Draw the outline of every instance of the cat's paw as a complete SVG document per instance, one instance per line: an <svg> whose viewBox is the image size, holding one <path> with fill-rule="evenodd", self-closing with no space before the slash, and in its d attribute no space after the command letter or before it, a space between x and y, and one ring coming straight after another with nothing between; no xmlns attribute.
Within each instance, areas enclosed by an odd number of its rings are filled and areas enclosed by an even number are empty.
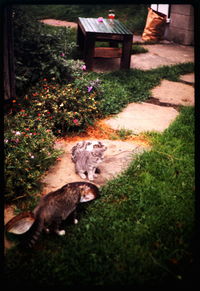
<svg viewBox="0 0 200 291"><path fill-rule="evenodd" d="M56 233L61 236L65 235L65 230L57 230Z"/></svg>
<svg viewBox="0 0 200 291"><path fill-rule="evenodd" d="M82 179L86 179L86 175L81 173L79 175Z"/></svg>

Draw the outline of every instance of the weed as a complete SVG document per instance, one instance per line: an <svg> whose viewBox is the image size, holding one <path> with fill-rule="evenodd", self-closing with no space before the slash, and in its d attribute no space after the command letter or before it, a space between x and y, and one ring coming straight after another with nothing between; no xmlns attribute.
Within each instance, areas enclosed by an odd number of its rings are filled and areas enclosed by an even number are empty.
<svg viewBox="0 0 200 291"><path fill-rule="evenodd" d="M132 130L124 129L126 128L121 128L121 129L117 131L118 136L119 134L120 139L124 140L125 139L131 135L132 134Z"/></svg>

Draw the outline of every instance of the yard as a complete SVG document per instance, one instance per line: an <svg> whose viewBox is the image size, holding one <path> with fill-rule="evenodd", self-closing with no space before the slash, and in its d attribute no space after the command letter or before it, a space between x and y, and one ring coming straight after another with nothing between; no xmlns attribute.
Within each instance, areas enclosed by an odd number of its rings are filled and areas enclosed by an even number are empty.
<svg viewBox="0 0 200 291"><path fill-rule="evenodd" d="M180 286L190 285L195 265L194 248L195 233L194 160L194 106L180 108L180 115L164 133L146 132L145 135L152 146L151 150L140 155L132 162L126 171L100 188L101 198L79 208L79 222L77 226L66 222L66 236L60 237L43 234L35 247L29 251L23 251L15 247L8 250L5 257L5 276L6 286L46 287L55 286L120 286L127 285L139 287ZM168 66L146 71L132 69L128 71L117 71L109 73L88 72L83 62L79 60L75 45L76 32L72 29L53 28L27 20L26 10L16 9L15 29L17 88L17 96L5 110L5 203L16 204L16 211L32 210L39 199L34 195L41 190L40 177L59 157L61 152L53 148L55 140L63 136L79 135L97 120L118 113L129 103L147 100L150 96L150 90L160 83L162 79L178 80L179 75L195 71L193 63L188 63ZM13 235L9 234L10 239L18 241ZM29 31L22 22L29 24ZM25 43L26 52L22 51Z"/></svg>

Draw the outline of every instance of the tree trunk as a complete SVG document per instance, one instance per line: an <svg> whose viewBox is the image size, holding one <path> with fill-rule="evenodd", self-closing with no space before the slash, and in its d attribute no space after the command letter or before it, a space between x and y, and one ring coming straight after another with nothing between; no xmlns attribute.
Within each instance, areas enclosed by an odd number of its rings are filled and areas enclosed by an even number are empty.
<svg viewBox="0 0 200 291"><path fill-rule="evenodd" d="M11 99L16 97L15 87L15 83L14 62L14 57L13 38L12 17L12 10L11 6L9 6L5 8L4 13L4 61L4 96L5 100Z"/></svg>

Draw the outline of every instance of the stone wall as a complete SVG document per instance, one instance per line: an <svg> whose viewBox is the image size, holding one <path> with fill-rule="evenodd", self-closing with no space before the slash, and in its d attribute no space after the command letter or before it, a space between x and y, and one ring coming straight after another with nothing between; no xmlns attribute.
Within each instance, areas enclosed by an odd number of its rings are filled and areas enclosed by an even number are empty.
<svg viewBox="0 0 200 291"><path fill-rule="evenodd" d="M170 41L172 41L185 45L194 45L194 9L192 5L171 5L170 19L170 23L166 24L166 28L164 38Z"/></svg>

